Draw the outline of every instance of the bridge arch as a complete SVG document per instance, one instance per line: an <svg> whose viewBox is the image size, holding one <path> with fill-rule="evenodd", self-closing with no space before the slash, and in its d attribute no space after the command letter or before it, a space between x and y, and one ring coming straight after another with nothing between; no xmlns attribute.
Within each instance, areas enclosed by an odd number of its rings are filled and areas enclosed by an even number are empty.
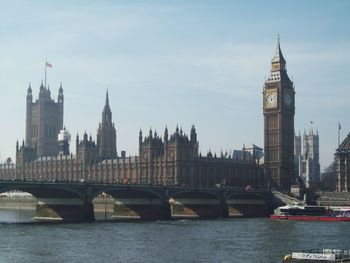
<svg viewBox="0 0 350 263"><path fill-rule="evenodd" d="M197 190L190 189L184 190L177 191L170 193L169 197L169 201L171 216L173 218L216 218L225 216L225 207L223 206L222 199L220 193L202 190Z"/></svg>
<svg viewBox="0 0 350 263"><path fill-rule="evenodd" d="M151 189L142 189L135 187L110 187L101 189L95 192L93 196L96 197L100 195L101 193L105 193L111 196L115 199L114 203L113 212L111 218L113 220L147 220L166 219L168 214L166 205L164 197L161 192L158 192Z"/></svg>
<svg viewBox="0 0 350 263"><path fill-rule="evenodd" d="M0 188L0 192L5 192L13 190L18 190L32 194L37 199L36 212L34 219L42 221L92 221L94 220L91 202L86 199L86 194L84 190L67 185L51 185L46 183L45 185L38 183L31 183L25 182L21 183L15 182L17 183L9 183L1 184Z"/></svg>
<svg viewBox="0 0 350 263"><path fill-rule="evenodd" d="M232 193L226 193L226 201L228 212L229 217L257 217L268 216L269 210L269 200L267 196L263 193L253 192L236 192Z"/></svg>

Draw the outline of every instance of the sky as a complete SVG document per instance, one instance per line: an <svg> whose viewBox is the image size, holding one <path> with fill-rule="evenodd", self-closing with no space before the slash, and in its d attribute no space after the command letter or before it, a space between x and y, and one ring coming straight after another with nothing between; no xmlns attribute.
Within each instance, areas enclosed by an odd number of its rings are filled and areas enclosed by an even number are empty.
<svg viewBox="0 0 350 263"><path fill-rule="evenodd" d="M141 128L145 136L151 128L162 135L166 125L172 134L178 124L189 135L192 124L196 126L201 153L228 151L253 144L263 146L263 128L262 93L264 82L269 74L278 34L280 35L281 49L286 60L288 73L295 85L296 95L295 133L318 129L320 139L320 160L322 169L332 162L338 139L338 121L341 125L341 139L345 138L350 129L349 111L350 79L350 1L343 0L333 1L312 0L306 1L203 1L84 1L0 1L0 107L1 119L0 162L10 157L14 160L16 140L23 141L25 134L25 102L27 89L30 82L35 100L38 96L40 83L44 79L45 59L54 66L47 71L47 83L56 101L61 81L65 95L64 124L73 136L86 132L95 138L103 108L107 88L114 122L117 129L117 149L131 155L138 154L138 133Z"/></svg>

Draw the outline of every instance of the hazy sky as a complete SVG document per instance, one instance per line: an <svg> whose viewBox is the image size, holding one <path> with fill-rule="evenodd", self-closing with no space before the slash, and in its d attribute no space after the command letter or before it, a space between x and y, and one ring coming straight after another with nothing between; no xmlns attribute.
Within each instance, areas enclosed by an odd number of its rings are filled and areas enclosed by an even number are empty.
<svg viewBox="0 0 350 263"><path fill-rule="evenodd" d="M313 120L313 128L319 130L321 167L325 167L332 161L337 142L338 121L342 124L341 137L345 137L350 128L349 114L350 104L350 1L202 1L3 1L0 5L0 56L1 124L0 161L8 156L15 157L15 141L25 139L25 99L28 86L31 81L34 98L38 96L40 83L44 78L45 57L54 67L48 69L48 81L53 97L57 99L59 83L63 83L65 99L65 125L73 135L73 146L77 132L81 134L85 131L95 138L105 99L105 91L109 90L111 107L118 137L117 151L123 150L132 155L138 153L138 134L140 127L146 135L151 127L162 135L166 124L172 133L177 124L188 134L192 124L196 125L201 152L240 149L243 144L263 146L262 90L265 79L268 75L277 40L277 34L281 35L281 47L286 60L289 75L294 81L296 92L296 105L295 126L296 132L310 129Z"/></svg>

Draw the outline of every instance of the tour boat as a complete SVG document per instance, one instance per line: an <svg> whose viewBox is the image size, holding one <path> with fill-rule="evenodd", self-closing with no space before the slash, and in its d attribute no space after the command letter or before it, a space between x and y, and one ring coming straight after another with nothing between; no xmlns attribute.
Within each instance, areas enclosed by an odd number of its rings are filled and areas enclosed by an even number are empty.
<svg viewBox="0 0 350 263"><path fill-rule="evenodd" d="M332 249L320 249L318 250L313 250L294 252L285 256L284 255L283 262L317 262L350 262L350 250Z"/></svg>
<svg viewBox="0 0 350 263"><path fill-rule="evenodd" d="M274 214L270 216L273 219L293 220L316 221L350 221L350 207L335 207L329 206L331 207L319 206L306 206L298 204L294 204L292 205L288 205L280 207L274 210Z"/></svg>

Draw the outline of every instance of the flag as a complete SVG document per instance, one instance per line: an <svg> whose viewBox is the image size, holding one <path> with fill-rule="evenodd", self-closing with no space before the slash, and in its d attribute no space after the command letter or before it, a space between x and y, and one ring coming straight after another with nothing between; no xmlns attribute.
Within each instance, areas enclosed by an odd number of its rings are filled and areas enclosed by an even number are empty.
<svg viewBox="0 0 350 263"><path fill-rule="evenodd" d="M341 130L341 126L339 122L338 123L338 129Z"/></svg>
<svg viewBox="0 0 350 263"><path fill-rule="evenodd" d="M51 69L52 65L53 64L51 64L46 61L46 67L50 67Z"/></svg>

